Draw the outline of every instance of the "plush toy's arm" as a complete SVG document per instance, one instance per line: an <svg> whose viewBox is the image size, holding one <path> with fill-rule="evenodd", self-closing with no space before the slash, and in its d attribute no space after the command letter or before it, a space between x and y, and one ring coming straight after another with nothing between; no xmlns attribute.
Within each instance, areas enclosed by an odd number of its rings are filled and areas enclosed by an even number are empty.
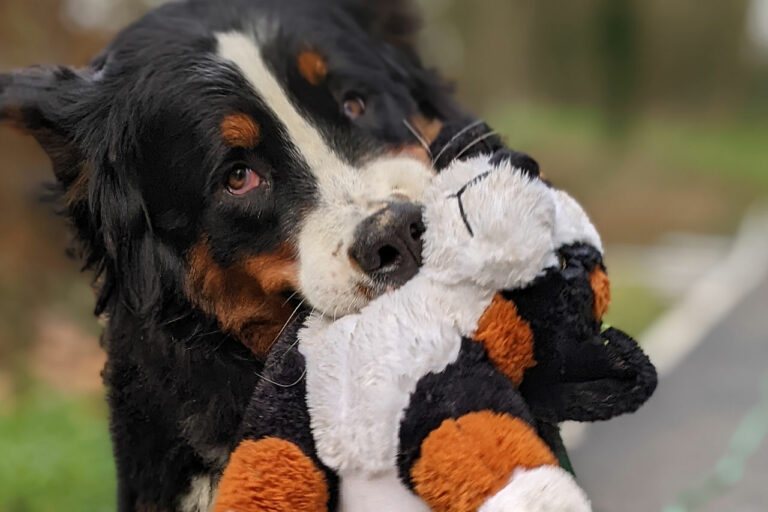
<svg viewBox="0 0 768 512"><path fill-rule="evenodd" d="M310 428L310 422L305 400L305 366L303 358L295 346L296 332L288 332L273 349L265 367L263 379L255 391L244 419L240 443L232 454L221 481L214 512L254 512L267 510L277 512L320 512L333 509L337 498L337 477L318 460Z"/></svg>
<svg viewBox="0 0 768 512"><path fill-rule="evenodd" d="M602 318L610 300L609 285L600 252L591 245L577 243L560 249L562 268L551 270L526 289L504 292L504 298L515 305L522 318L526 319L536 339L535 357L538 364L527 371L520 388L536 419L553 424L567 420L584 421L605 420L638 409L652 394L656 386L655 368L634 339L615 328L603 329Z"/></svg>
<svg viewBox="0 0 768 512"><path fill-rule="evenodd" d="M589 505L582 491L567 472L558 467L556 458L531 426L533 421L524 402L508 378L495 369L482 345L467 339L463 343L458 360L438 374L431 374L421 379L401 422L398 468L401 479L434 510L447 512L535 510L589 511Z"/></svg>

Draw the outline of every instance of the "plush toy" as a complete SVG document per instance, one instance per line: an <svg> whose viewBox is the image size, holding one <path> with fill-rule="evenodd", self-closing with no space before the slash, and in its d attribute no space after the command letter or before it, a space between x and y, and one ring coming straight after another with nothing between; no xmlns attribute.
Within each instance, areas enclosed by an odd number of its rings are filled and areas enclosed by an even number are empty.
<svg viewBox="0 0 768 512"><path fill-rule="evenodd" d="M246 415L243 440L234 452L221 482L215 511L471 511L589 511L589 502L569 472L557 462L565 459L556 424L567 419L594 421L637 409L655 388L655 370L633 340L616 329L602 329L601 319L609 299L599 237L581 208L570 197L497 155L456 161L436 177L424 196L424 263L418 275L402 287L373 301L359 313L333 321L317 315L306 316L289 329L274 350Z"/></svg>

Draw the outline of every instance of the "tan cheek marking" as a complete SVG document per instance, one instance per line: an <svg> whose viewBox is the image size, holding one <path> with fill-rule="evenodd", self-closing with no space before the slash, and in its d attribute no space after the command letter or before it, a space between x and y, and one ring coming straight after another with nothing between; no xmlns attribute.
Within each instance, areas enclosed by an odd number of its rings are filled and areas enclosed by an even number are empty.
<svg viewBox="0 0 768 512"><path fill-rule="evenodd" d="M429 146L433 143L441 131L443 124L440 120L428 118L422 114L417 114L408 120L410 124L416 132L424 141ZM431 158L428 152L420 142L417 143L404 145L395 149L394 153L398 155L410 157L421 161L431 168L432 163Z"/></svg>
<svg viewBox="0 0 768 512"><path fill-rule="evenodd" d="M317 468L311 459L305 455L299 447L290 442L275 438L266 438L258 441L246 440L241 443L232 455L223 475L218 491L218 496L212 512L285 511L308 512L320 512L326 510L329 496L328 486L323 472Z"/></svg>
<svg viewBox="0 0 768 512"><path fill-rule="evenodd" d="M222 138L230 147L253 148L258 144L261 137L261 132L260 127L253 118L245 114L239 113L227 116L221 123L220 127Z"/></svg>
<svg viewBox="0 0 768 512"><path fill-rule="evenodd" d="M600 322L607 311L611 300L610 287L610 281L605 271L598 265L590 274L590 284L594 295L593 308L593 314L596 321Z"/></svg>
<svg viewBox="0 0 768 512"><path fill-rule="evenodd" d="M236 263L227 268L222 268L212 258L208 244L202 241L191 250L188 257L189 271L187 278L187 294L192 301L207 313L216 317L224 330L235 336L258 356L265 357L278 335L293 311L281 293L296 288L298 271L294 255L288 246L283 246L273 252L252 257Z"/></svg>
<svg viewBox="0 0 768 512"><path fill-rule="evenodd" d="M467 512L475 510L492 495L502 489L516 468L533 468L545 465L557 465L556 459L547 446L530 426L522 420L507 414L499 414L488 411L481 411L462 416L456 420L450 419L445 421L424 440L421 447L421 456L411 470L414 489L433 510L441 512Z"/></svg>
<svg viewBox="0 0 768 512"><path fill-rule="evenodd" d="M474 337L475 341L483 343L491 359L499 369L503 373L518 387L522 381L525 371L535 366L536 362L534 358L534 336L529 323L519 316L516 305L497 294L478 322L478 327Z"/></svg>
<svg viewBox="0 0 768 512"><path fill-rule="evenodd" d="M327 63L324 57L317 53L309 50L305 50L298 55L297 62L298 70L302 77L309 83L315 86L319 85L325 81L328 72Z"/></svg>

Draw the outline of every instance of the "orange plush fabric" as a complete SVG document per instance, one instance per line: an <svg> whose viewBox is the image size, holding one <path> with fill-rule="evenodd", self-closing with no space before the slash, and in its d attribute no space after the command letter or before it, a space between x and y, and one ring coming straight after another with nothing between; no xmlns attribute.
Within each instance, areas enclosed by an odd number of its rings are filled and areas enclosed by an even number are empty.
<svg viewBox="0 0 768 512"><path fill-rule="evenodd" d="M611 298L610 291L610 281L605 271L598 265L590 274L590 284L594 295L593 310L593 315L598 322L601 321L609 306Z"/></svg>
<svg viewBox="0 0 768 512"><path fill-rule="evenodd" d="M503 487L508 481L513 471L518 467L529 468L557 464L556 458L532 428L524 421L506 414L497 414L487 410L468 414L456 420L446 420L423 441L421 448L421 456L414 465L411 472L415 490L433 510L440 512L467 512L476 510L485 500Z"/></svg>
<svg viewBox="0 0 768 512"><path fill-rule="evenodd" d="M327 510L328 496L328 486L323 474L298 446L290 442L275 438L265 438L258 441L247 440L242 442L232 455L219 486L219 492L213 512L319 512Z"/></svg>
<svg viewBox="0 0 768 512"><path fill-rule="evenodd" d="M534 358L534 338L533 333L528 322L521 318L514 303L503 298L500 294L496 294L491 303L478 322L478 327L474 337L475 341L483 343L490 357L499 369L503 373L518 387L522 381L525 371L537 364Z"/></svg>

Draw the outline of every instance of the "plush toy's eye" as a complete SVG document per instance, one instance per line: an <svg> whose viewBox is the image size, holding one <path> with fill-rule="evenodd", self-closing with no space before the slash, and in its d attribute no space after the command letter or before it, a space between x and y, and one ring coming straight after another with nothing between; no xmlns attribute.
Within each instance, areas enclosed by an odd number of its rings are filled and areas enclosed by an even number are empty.
<svg viewBox="0 0 768 512"><path fill-rule="evenodd" d="M366 106L363 98L355 93L349 93L343 101L342 107L344 115L351 120L355 120L364 114L366 109Z"/></svg>
<svg viewBox="0 0 768 512"><path fill-rule="evenodd" d="M249 168L244 166L238 166L229 173L227 180L227 190L234 195L242 195L260 186L262 182L261 178L256 172Z"/></svg>

